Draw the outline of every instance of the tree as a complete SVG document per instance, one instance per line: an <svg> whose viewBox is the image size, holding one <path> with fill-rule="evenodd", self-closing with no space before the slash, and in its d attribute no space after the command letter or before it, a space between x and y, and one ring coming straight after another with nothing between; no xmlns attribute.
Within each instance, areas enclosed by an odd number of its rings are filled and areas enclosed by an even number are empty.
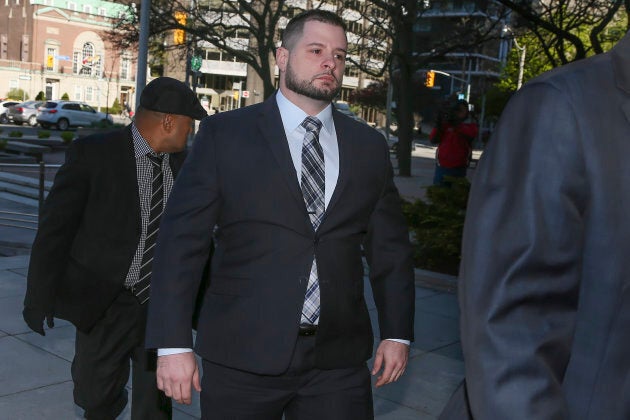
<svg viewBox="0 0 630 420"><path fill-rule="evenodd" d="M627 14L630 9L630 0L549 0L542 2L511 0L497 0L516 14L514 31L519 32L527 31L536 39L540 47L540 52L544 54L552 68L595 54L601 53L607 50L622 37L629 28Z"/></svg>
<svg viewBox="0 0 630 420"><path fill-rule="evenodd" d="M387 73L394 86L399 143L398 156L399 175L404 176L411 176L411 147L415 122L413 114L415 109L423 109L422 102L432 100L430 92L424 86L424 76L415 71L419 68L428 68L436 59L446 56L449 52L462 51L474 52L481 48L486 42L497 38L504 11L500 9L493 11L492 18L479 18L472 14L450 19L449 24L439 28L424 39L419 39L416 28L420 20L434 5L429 1L405 0L375 0L360 3L355 20L360 41L356 43L356 48L349 50L350 61L368 74L379 78ZM434 2L437 8L440 2Z"/></svg>
<svg viewBox="0 0 630 420"><path fill-rule="evenodd" d="M275 90L273 60L276 50L277 30L281 18L291 15L295 12L293 8L286 5L284 0L269 0L253 2L249 0L223 0L196 2L196 7L190 7L190 1L152 0L150 34L159 39L166 32L178 29L186 31L185 48L179 45L169 47L190 51L195 49L197 43L206 43L234 57L240 62L246 63L261 78L263 85L263 97L269 97ZM114 29L107 34L107 38L119 48L127 48L137 42L139 29L138 16L131 12L129 17L122 17L114 24ZM187 19L178 21L177 16L183 12Z"/></svg>

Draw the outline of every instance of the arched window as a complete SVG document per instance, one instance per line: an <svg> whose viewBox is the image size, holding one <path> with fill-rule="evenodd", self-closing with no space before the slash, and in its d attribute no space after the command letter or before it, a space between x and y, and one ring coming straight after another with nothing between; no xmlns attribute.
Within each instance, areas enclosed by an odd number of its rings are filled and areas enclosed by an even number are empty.
<svg viewBox="0 0 630 420"><path fill-rule="evenodd" d="M86 42L83 46L82 50L81 65L81 69L79 74L86 75L92 75L93 62L94 58L94 46L91 42Z"/></svg>

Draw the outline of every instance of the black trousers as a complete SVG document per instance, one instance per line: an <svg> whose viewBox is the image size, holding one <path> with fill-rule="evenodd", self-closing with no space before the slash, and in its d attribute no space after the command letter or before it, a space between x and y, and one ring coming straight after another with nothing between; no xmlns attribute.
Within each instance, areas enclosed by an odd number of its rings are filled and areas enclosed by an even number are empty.
<svg viewBox="0 0 630 420"><path fill-rule="evenodd" d="M171 401L157 388L155 371L156 354L143 349L147 311L147 304L141 306L131 292L125 291L119 295L104 316L88 334L76 331L75 355L72 365L72 376L74 384L74 402L84 409L86 419L113 420L122 412L128 401L126 386L130 371L130 360L133 366L132 373L132 402L131 411L133 420L153 420L170 419L172 415Z"/></svg>
<svg viewBox="0 0 630 420"><path fill-rule="evenodd" d="M372 420L374 416L372 398L370 374L366 364L360 366L343 369L325 370L315 369L313 361L315 336L298 338L291 364L286 374L278 376L264 376L229 368L203 360L203 370L201 400L202 420L281 420L283 412L286 420Z"/></svg>

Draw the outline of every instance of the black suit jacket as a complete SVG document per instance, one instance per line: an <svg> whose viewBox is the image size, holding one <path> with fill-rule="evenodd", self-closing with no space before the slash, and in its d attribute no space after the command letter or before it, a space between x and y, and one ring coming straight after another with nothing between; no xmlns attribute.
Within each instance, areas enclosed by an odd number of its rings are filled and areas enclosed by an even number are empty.
<svg viewBox="0 0 630 420"><path fill-rule="evenodd" d="M543 75L524 86L508 104L480 162L473 183L464 234L462 263L459 280L462 342L466 371L466 384L472 416L476 419L603 419L630 419L630 165L630 34L626 36L611 52L573 63ZM456 396L462 400L466 394L460 391Z"/></svg>
<svg viewBox="0 0 630 420"><path fill-rule="evenodd" d="M317 258L320 282L321 312L316 342L316 363L319 368L346 367L363 363L372 353L373 334L363 294L362 245L370 267L370 276L379 313L381 338L413 339L414 282L407 228L400 209L399 196L394 185L387 144L378 132L335 111L333 115L339 146L340 170L337 185L318 231L314 232L306 210L276 101L274 95L264 103L209 117L203 121L192 150L176 183L162 222L155 260L146 342L148 347L193 347L189 321L215 224L217 240L211 266L211 277L199 321L196 350L205 359L239 369L262 374L280 374L288 367L297 336L301 310L313 256Z"/></svg>
<svg viewBox="0 0 630 420"><path fill-rule="evenodd" d="M141 231L140 206L136 168L131 130L130 126L121 130L90 136L74 141L68 148L65 162L59 170L41 212L38 231L33 244L28 273L25 306L54 313L55 317L70 321L80 330L86 332L96 323L123 288L125 279L139 242ZM170 155L169 162L175 176L183 160L183 153Z"/></svg>

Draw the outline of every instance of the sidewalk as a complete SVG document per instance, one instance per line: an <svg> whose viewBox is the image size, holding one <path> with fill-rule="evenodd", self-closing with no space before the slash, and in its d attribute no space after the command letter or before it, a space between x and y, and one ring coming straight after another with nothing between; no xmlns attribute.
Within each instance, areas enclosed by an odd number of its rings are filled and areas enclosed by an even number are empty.
<svg viewBox="0 0 630 420"><path fill-rule="evenodd" d="M0 419L15 420L50 419L82 419L82 411L73 404L70 366L74 352L74 327L65 321L55 320L55 327L44 337L30 331L21 316L30 246L35 232L0 226L0 241L23 245L10 256L0 257ZM401 420L436 419L463 375L463 364L459 340L457 300L454 292L454 278L417 269L416 283L415 342L411 344L410 359L405 375L396 383L374 390L374 406L377 420ZM410 199L423 196L424 187L430 185L433 173L432 150L416 150L413 160L412 177L395 179L402 196ZM174 419L200 419L198 397L191 406L174 405ZM0 210L8 210L37 212L36 208L24 203L15 203L0 195ZM372 317L375 334L378 334L375 304L366 278L366 301ZM131 419L128 407L118 419Z"/></svg>

